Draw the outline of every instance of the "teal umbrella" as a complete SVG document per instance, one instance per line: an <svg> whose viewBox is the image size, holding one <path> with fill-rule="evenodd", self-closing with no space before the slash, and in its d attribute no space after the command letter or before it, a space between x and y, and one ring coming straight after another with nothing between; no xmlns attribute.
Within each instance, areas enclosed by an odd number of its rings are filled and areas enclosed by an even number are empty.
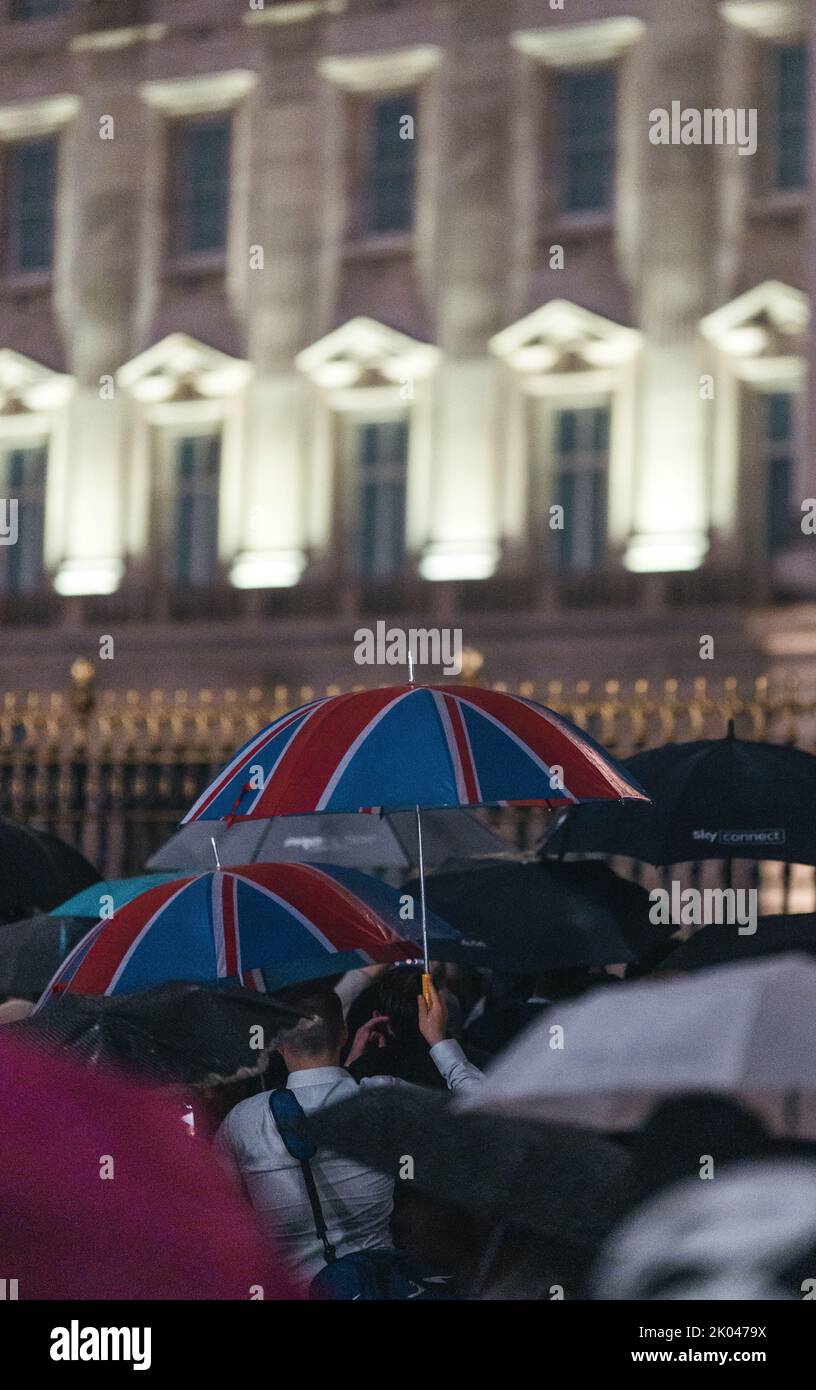
<svg viewBox="0 0 816 1390"><path fill-rule="evenodd" d="M102 880L80 891L52 911L51 916L74 917L86 917L96 921L129 902L140 894L163 883L179 878L181 874L177 871L141 875L129 878Z"/></svg>

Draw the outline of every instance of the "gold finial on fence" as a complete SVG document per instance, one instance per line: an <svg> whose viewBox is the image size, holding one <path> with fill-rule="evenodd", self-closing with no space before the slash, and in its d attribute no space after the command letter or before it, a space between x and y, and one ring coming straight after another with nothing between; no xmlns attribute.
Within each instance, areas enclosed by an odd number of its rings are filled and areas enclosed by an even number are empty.
<svg viewBox="0 0 816 1390"><path fill-rule="evenodd" d="M91 712L94 706L96 693L95 687L96 673L93 663L86 657L78 657L72 663L70 669L72 684L71 698L74 710L82 717L87 717Z"/></svg>
<svg viewBox="0 0 816 1390"><path fill-rule="evenodd" d="M475 648L468 646L463 649L461 656L461 678L466 682L471 682L477 677L484 664L484 656L482 652Z"/></svg>

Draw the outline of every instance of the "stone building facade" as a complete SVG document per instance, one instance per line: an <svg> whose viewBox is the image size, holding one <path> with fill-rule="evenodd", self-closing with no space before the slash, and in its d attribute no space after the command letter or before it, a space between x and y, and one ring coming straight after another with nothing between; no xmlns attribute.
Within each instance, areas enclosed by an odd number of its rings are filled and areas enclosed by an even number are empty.
<svg viewBox="0 0 816 1390"><path fill-rule="evenodd" d="M0 524L0 580L1 678L6 689L59 685L73 656L114 657L100 672L114 686L386 679L393 671L355 668L353 632L374 624L458 627L492 679L710 675L701 664L700 638L710 636L721 675L816 661L816 410L807 386L815 364L810 308L816 270L812 73L816 67L816 9L804 0L195 0L0 0Z"/></svg>

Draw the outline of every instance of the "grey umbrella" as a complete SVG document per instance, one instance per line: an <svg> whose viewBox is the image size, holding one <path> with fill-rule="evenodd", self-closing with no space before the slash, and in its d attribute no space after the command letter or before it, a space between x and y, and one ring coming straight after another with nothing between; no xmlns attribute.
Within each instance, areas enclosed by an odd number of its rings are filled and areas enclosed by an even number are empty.
<svg viewBox="0 0 816 1390"><path fill-rule="evenodd" d="M215 840L219 861L223 867L254 862L328 862L341 867L407 870L418 863L415 813L410 811L379 815L339 814L302 815L236 823L229 827L225 822L194 822L183 827L146 862L149 870L213 868L215 863L211 839ZM426 866L438 866L450 860L514 853L514 846L491 830L474 813L459 808L423 812L423 846Z"/></svg>
<svg viewBox="0 0 816 1390"><path fill-rule="evenodd" d="M60 917L43 914L28 919L0 926L0 993L27 997L35 999L42 993L68 953L94 924L95 918L77 917Z"/></svg>
<svg viewBox="0 0 816 1390"><path fill-rule="evenodd" d="M76 1063L87 1068L116 1065L162 1085L211 1086L262 1073L268 1065L270 1052L280 1029L303 1015L285 1002L242 988L216 988L196 982L174 981L138 993L116 997L66 994L47 1005L25 1021L13 1026L17 1036L71 1056Z"/></svg>
<svg viewBox="0 0 816 1390"><path fill-rule="evenodd" d="M348 1100L309 1115L308 1124L318 1144L361 1161L395 1177L404 1176L406 1156L412 1160L413 1185L435 1198L464 1208L491 1222L506 1223L577 1246L593 1246L615 1224L628 1202L630 1161L623 1147L597 1134L571 1127L538 1123L484 1112L464 1113L452 1109L447 1095L417 1087L368 1087Z"/></svg>

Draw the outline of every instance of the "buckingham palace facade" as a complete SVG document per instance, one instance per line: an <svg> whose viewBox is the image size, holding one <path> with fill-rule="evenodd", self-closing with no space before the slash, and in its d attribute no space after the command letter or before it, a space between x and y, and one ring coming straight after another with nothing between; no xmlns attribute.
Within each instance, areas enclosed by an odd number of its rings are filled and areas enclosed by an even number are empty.
<svg viewBox="0 0 816 1390"><path fill-rule="evenodd" d="M77 654L94 658L106 637L116 650L104 678L119 686L356 679L353 632L376 621L458 627L492 679L695 674L703 635L713 636L722 672L816 661L816 413L809 385L816 359L810 309L816 275L815 6L803 0L109 0L0 0L0 668L5 689L53 687Z"/></svg>

